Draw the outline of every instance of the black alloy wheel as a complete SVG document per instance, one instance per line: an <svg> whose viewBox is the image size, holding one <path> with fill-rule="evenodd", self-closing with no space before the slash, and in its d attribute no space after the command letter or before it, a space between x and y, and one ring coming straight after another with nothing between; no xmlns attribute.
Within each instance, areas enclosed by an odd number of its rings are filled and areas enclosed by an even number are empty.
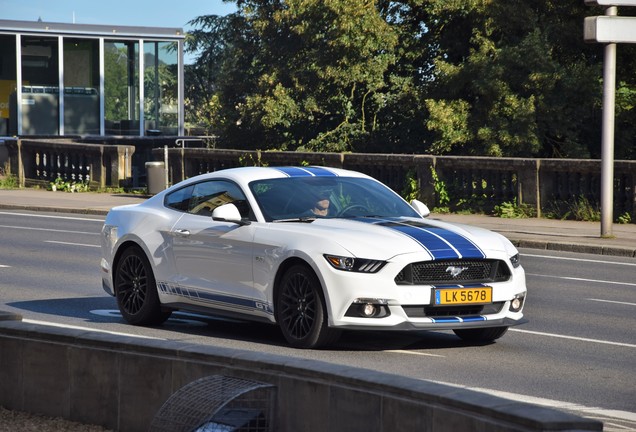
<svg viewBox="0 0 636 432"><path fill-rule="evenodd" d="M159 325L169 318L171 311L162 310L156 289L156 284L150 263L141 249L135 245L126 249L122 254L117 264L114 276L114 282L117 302L122 316L130 323L136 325Z"/></svg>
<svg viewBox="0 0 636 432"><path fill-rule="evenodd" d="M293 265L282 277L276 303L277 319L284 337L291 346L298 348L318 348L335 342L339 336L340 332L328 327L328 320L320 283L313 271L305 265Z"/></svg>

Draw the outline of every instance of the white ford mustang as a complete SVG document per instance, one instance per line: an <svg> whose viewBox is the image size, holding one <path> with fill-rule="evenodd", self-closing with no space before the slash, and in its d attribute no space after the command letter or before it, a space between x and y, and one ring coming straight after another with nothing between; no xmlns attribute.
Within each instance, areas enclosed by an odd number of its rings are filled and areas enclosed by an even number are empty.
<svg viewBox="0 0 636 432"><path fill-rule="evenodd" d="M481 343L500 338L510 326L525 322L522 311L526 294L525 274L514 246L504 236L482 229L425 219L429 209L418 200L409 204L383 184L361 173L325 167L253 167L222 170L188 179L139 204L113 208L106 217L102 233L102 274L104 291L115 296L122 315L130 324L157 325L166 320L174 309L234 316L278 324L289 345L302 348L315 348L334 342L342 330L453 330L460 338Z"/></svg>

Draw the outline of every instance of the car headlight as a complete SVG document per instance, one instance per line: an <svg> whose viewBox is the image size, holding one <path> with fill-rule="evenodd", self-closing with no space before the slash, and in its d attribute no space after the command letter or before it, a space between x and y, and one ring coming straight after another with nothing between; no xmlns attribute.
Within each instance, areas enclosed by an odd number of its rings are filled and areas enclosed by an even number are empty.
<svg viewBox="0 0 636 432"><path fill-rule="evenodd" d="M520 258L519 253L518 253L510 257L510 261L514 269L520 266Z"/></svg>
<svg viewBox="0 0 636 432"><path fill-rule="evenodd" d="M330 265L336 269L346 271L366 273L377 273L386 263L386 261L375 260L331 255L324 254L324 257Z"/></svg>

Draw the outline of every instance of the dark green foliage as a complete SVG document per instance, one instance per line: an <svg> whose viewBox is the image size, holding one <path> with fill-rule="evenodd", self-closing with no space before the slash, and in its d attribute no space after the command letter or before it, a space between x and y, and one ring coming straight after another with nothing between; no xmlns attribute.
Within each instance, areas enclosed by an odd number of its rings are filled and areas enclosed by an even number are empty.
<svg viewBox="0 0 636 432"><path fill-rule="evenodd" d="M189 35L188 48L200 54L196 64L187 71L188 122L203 124L220 138L221 145L234 148L327 151L343 151L537 157L600 157L602 78L602 45L583 42L582 30L584 17L603 14L603 9L586 7L581 0L247 0L238 0L237 12L223 17L203 16L192 21L198 29ZM636 47L620 45L618 59L617 89L616 158L635 158L636 140Z"/></svg>

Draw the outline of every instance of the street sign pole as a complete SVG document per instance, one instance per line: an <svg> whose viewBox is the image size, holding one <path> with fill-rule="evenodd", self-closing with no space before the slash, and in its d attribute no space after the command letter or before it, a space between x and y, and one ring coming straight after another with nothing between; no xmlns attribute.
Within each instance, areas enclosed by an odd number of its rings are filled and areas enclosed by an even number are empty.
<svg viewBox="0 0 636 432"><path fill-rule="evenodd" d="M607 43L604 49L603 80L602 137L601 184L601 237L609 237L613 236L613 206L614 184L614 148L615 114L616 50L616 43ZM617 6L611 6L606 9L605 16L617 16Z"/></svg>
<svg viewBox="0 0 636 432"><path fill-rule="evenodd" d="M616 43L636 43L636 17L618 17L617 6L636 7L636 0L584 0L585 4L591 6L607 6L604 16L586 17L584 21L584 41L589 42L604 43L603 86L602 140L601 181L601 237L612 237L614 181L614 146L615 112L616 72Z"/></svg>

